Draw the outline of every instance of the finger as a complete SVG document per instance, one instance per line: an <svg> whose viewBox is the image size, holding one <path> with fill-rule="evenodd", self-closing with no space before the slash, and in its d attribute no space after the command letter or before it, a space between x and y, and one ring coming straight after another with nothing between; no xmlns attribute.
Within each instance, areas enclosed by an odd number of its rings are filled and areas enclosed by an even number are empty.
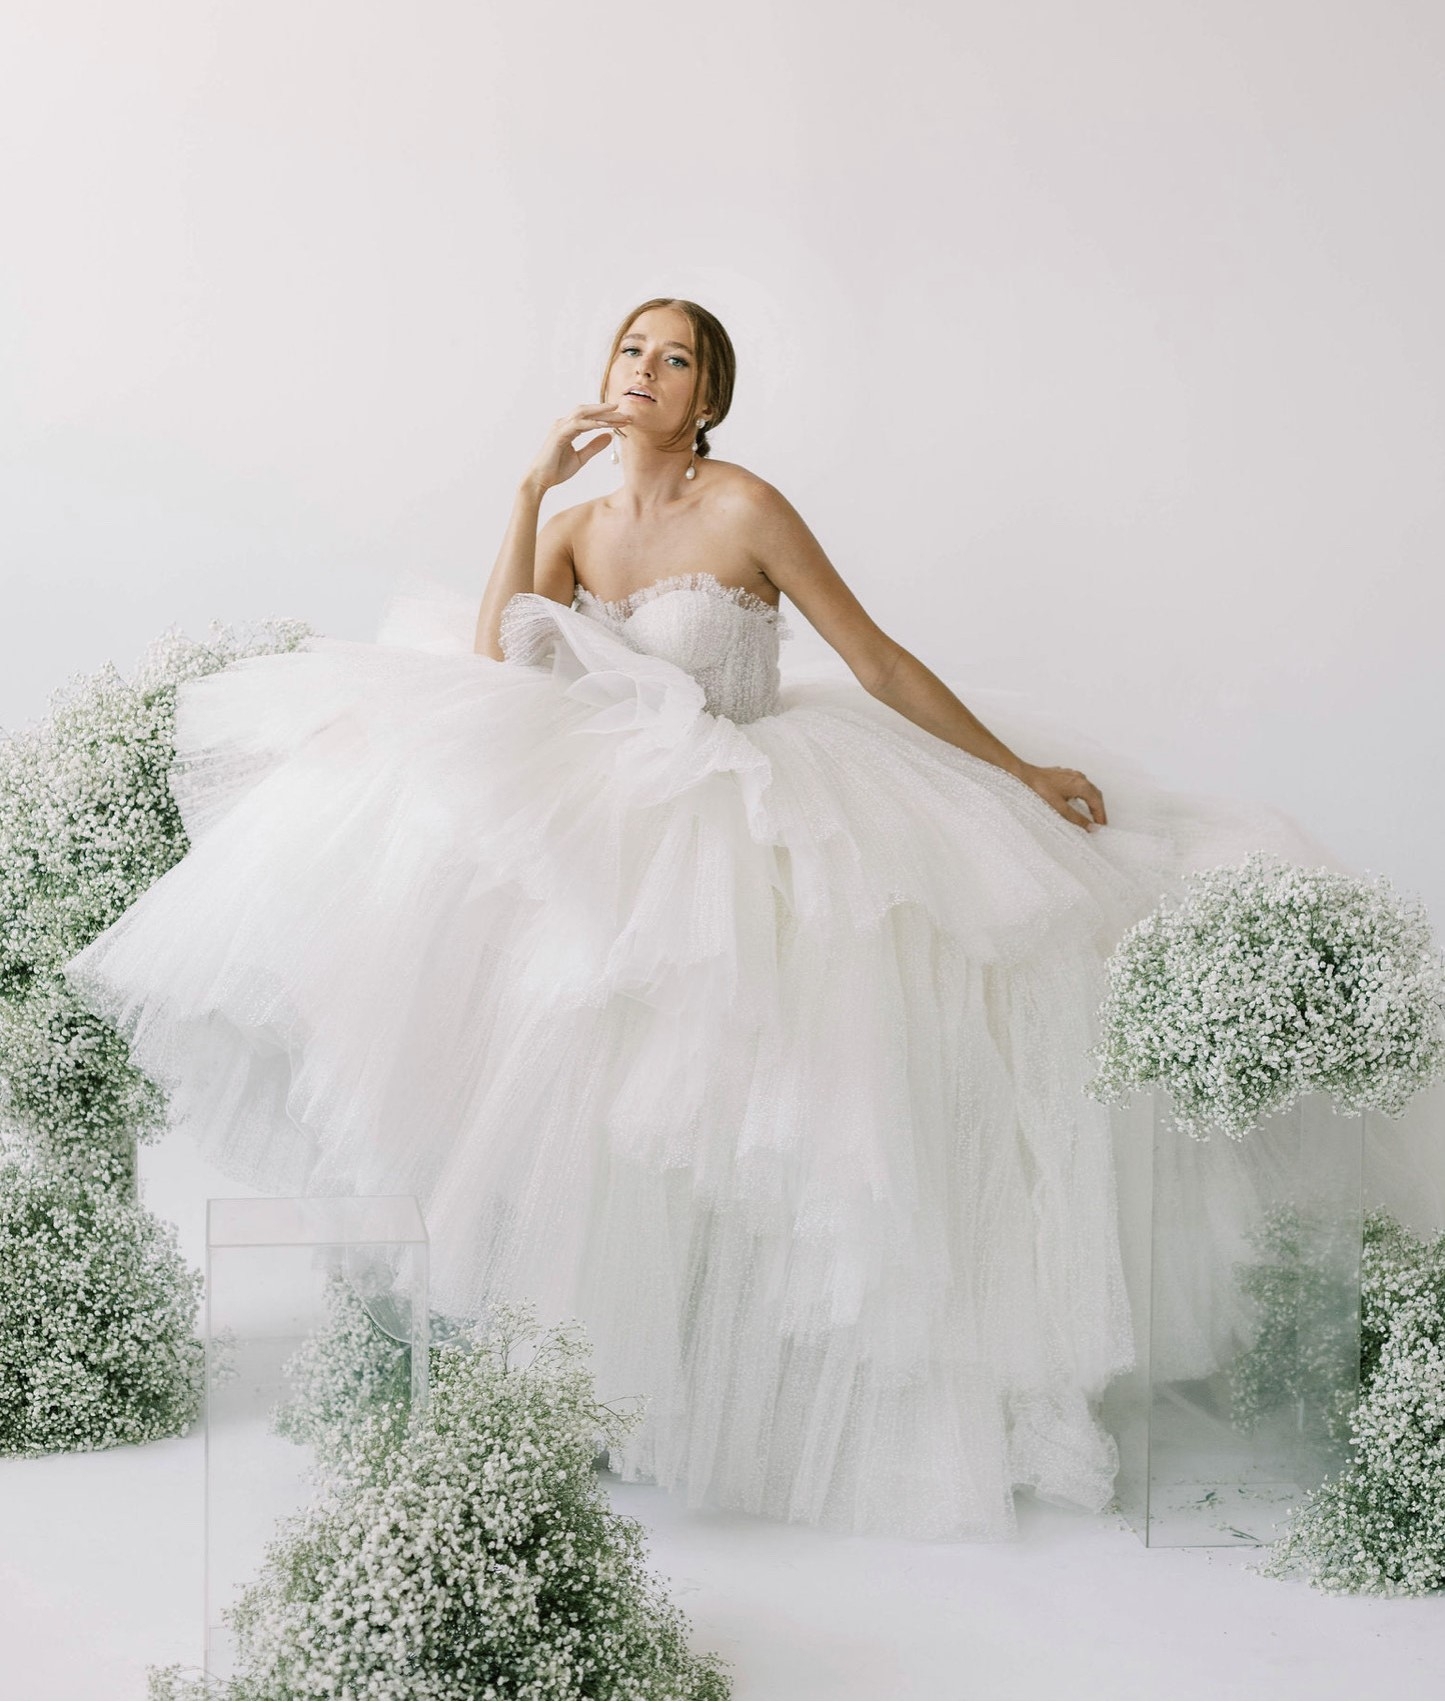
<svg viewBox="0 0 1445 1702"><path fill-rule="evenodd" d="M1086 804L1092 820L1091 825L1107 825L1107 816L1101 791L1079 770L1062 770L1068 801ZM1077 817L1078 812L1070 812Z"/></svg>
<svg viewBox="0 0 1445 1702"><path fill-rule="evenodd" d="M560 417L554 422L554 430L563 439L569 441L583 432L626 422L628 417L618 410L608 410L604 413L576 411Z"/></svg>
<svg viewBox="0 0 1445 1702"><path fill-rule="evenodd" d="M1097 787L1081 774L1076 777L1076 784L1069 793L1069 798L1072 803L1081 803L1086 806L1094 822L1100 825L1105 824L1106 820L1102 795Z"/></svg>
<svg viewBox="0 0 1445 1702"><path fill-rule="evenodd" d="M569 428L566 432L565 441L571 444L576 437L596 430L605 423L593 420L583 422L569 422ZM594 441L600 444L606 444L612 442L612 434L610 430L604 429L602 436Z"/></svg>
<svg viewBox="0 0 1445 1702"><path fill-rule="evenodd" d="M1092 827L1093 823L1078 812L1067 803L1052 798L1048 800L1056 811L1067 820L1077 826L1087 829Z"/></svg>
<svg viewBox="0 0 1445 1702"><path fill-rule="evenodd" d="M585 465L589 460L608 446L611 440L610 434L604 433L593 440L581 446L576 452L580 463Z"/></svg>

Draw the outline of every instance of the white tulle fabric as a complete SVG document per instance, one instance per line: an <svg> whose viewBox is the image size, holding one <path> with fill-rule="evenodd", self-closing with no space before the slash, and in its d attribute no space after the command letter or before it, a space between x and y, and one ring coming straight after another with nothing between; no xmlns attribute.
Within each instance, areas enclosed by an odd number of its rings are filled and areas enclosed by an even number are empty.
<svg viewBox="0 0 1445 1702"><path fill-rule="evenodd" d="M1014 1529L1014 1486L1093 1509L1108 1501L1117 1458L1092 1404L1131 1356L1106 1112L1082 1095L1107 951L1185 870L1266 847L1328 862L1285 816L1161 790L1111 755L989 693L958 691L1021 755L1082 764L1106 792L1112 826L1087 835L1004 772L917 728L845 675L784 684L778 670L782 617L762 600L694 572L617 603L517 595L503 614L504 663L470 653L474 605L423 595L398 605L376 645L317 639L297 653L246 660L180 691L174 783L193 849L68 968L72 983L128 1035L137 1061L170 1088L173 1115L226 1173L270 1192L416 1193L431 1233L434 1304L471 1313L505 1292L587 1326L603 1399L645 1398L646 1420L612 1465L707 1504L864 1532L940 1538L1004 1536Z"/></svg>

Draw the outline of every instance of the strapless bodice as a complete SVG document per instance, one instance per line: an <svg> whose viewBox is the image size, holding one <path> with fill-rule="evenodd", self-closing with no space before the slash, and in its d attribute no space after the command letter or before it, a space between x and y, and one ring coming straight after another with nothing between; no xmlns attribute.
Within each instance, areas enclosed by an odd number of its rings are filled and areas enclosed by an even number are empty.
<svg viewBox="0 0 1445 1702"><path fill-rule="evenodd" d="M780 688L779 661L780 639L792 635L778 609L745 588L724 584L710 573L700 572L667 577L618 600L604 600L578 585L572 607L601 623L631 648L665 659L690 674L704 690L707 711L739 723L752 722L777 712Z"/></svg>

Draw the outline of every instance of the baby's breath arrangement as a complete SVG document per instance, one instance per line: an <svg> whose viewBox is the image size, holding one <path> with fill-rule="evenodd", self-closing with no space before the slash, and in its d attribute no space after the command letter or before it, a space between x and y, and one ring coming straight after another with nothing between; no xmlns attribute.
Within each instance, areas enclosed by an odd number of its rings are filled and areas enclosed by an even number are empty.
<svg viewBox="0 0 1445 1702"><path fill-rule="evenodd" d="M1423 905L1401 900L1383 878L1361 879L1324 869L1304 869L1257 851L1242 863L1188 875L1180 903L1165 902L1124 934L1109 962L1096 1074L1086 1089L1096 1099L1119 1101L1135 1088L1157 1086L1167 1091L1178 1126L1199 1137L1216 1128L1239 1139L1268 1114L1286 1109L1307 1091L1325 1092L1348 1115L1370 1107L1397 1115L1416 1091L1445 1074L1445 961L1434 945Z"/></svg>
<svg viewBox="0 0 1445 1702"><path fill-rule="evenodd" d="M499 1306L431 1352L431 1395L424 1409L405 1418L363 1341L363 1374L351 1385L313 1365L317 1415L339 1428L315 1504L283 1525L259 1576L227 1615L239 1650L236 1676L223 1683L173 1667L149 1668L150 1696L253 1698L725 1698L729 1692L720 1658L688 1652L686 1619L647 1568L643 1527L612 1510L593 1465L597 1434L620 1440L636 1419L596 1400L584 1341L576 1327L537 1332L530 1306Z"/></svg>
<svg viewBox="0 0 1445 1702"><path fill-rule="evenodd" d="M81 1006L63 981L41 973L19 994L0 998L0 1114L5 1127L73 1173L134 1193L135 1142L151 1138L163 1125L163 1099L155 1085L132 1065L124 1038Z"/></svg>
<svg viewBox="0 0 1445 1702"><path fill-rule="evenodd" d="M1324 1436L1339 1444L1346 1440L1358 1386L1356 1381L1353 1272L1347 1281L1337 1257L1330 1257L1330 1221L1321 1211L1290 1203L1273 1206L1248 1235L1256 1258L1235 1268L1239 1286L1252 1302L1256 1322L1251 1342L1235 1358L1229 1370L1232 1418L1242 1429L1251 1429L1288 1403L1320 1416Z"/></svg>
<svg viewBox="0 0 1445 1702"><path fill-rule="evenodd" d="M130 1061L124 1040L80 1003L63 978L62 968L186 852L186 835L170 789L176 687L246 655L296 648L307 631L297 623L275 623L245 633L215 626L204 643L169 632L150 647L129 681L110 666L56 694L48 719L0 742L0 1128L8 1137L0 1177L0 1453L31 1453L98 1448L184 1433L197 1414L203 1351L191 1332L202 1282L175 1250L174 1232L139 1206L135 1183L134 1144L159 1132L165 1118L162 1094Z"/></svg>
<svg viewBox="0 0 1445 1702"><path fill-rule="evenodd" d="M1263 1572L1274 1577L1302 1574L1323 1591L1415 1596L1445 1589L1445 1234L1423 1243L1382 1211L1367 1217L1362 1275L1362 1395L1349 1423L1354 1459L1344 1472L1308 1496L1293 1517L1289 1533L1273 1547Z"/></svg>
<svg viewBox="0 0 1445 1702"><path fill-rule="evenodd" d="M132 1142L153 1137L163 1126L164 1106L157 1088L130 1065L123 1040L79 1002L61 977L61 969L185 853L188 841L168 783L174 756L175 693L180 683L215 671L244 656L296 648L309 630L298 622L275 622L244 630L214 626L204 642L169 631L149 647L130 680L110 666L57 692L45 721L0 741L0 1120L75 1169L115 1180L130 1176Z"/></svg>
<svg viewBox="0 0 1445 1702"><path fill-rule="evenodd" d="M311 1445L322 1466L339 1464L356 1438L358 1419L369 1413L390 1414L404 1424L411 1391L411 1347L380 1330L350 1283L335 1273L327 1281L324 1296L326 1319L323 1327L307 1338L283 1367L283 1377L294 1396L271 1415L274 1432L299 1443ZM433 1313L431 1325L450 1329L452 1323Z"/></svg>
<svg viewBox="0 0 1445 1702"><path fill-rule="evenodd" d="M200 1273L188 1270L178 1250L175 1230L103 1180L69 1173L52 1158L13 1145L0 1150L0 1453L10 1455L98 1449L185 1433L196 1418L201 1398L202 1351L192 1329L202 1283Z"/></svg>

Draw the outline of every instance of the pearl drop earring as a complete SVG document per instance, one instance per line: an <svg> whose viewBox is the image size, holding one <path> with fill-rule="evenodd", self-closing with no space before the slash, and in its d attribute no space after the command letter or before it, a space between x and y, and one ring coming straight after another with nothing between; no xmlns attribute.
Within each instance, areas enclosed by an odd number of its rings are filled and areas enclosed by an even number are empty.
<svg viewBox="0 0 1445 1702"><path fill-rule="evenodd" d="M686 479L691 480L695 478L696 442L695 441L689 466L684 475ZM706 425L706 418L697 419L696 425L699 430Z"/></svg>

